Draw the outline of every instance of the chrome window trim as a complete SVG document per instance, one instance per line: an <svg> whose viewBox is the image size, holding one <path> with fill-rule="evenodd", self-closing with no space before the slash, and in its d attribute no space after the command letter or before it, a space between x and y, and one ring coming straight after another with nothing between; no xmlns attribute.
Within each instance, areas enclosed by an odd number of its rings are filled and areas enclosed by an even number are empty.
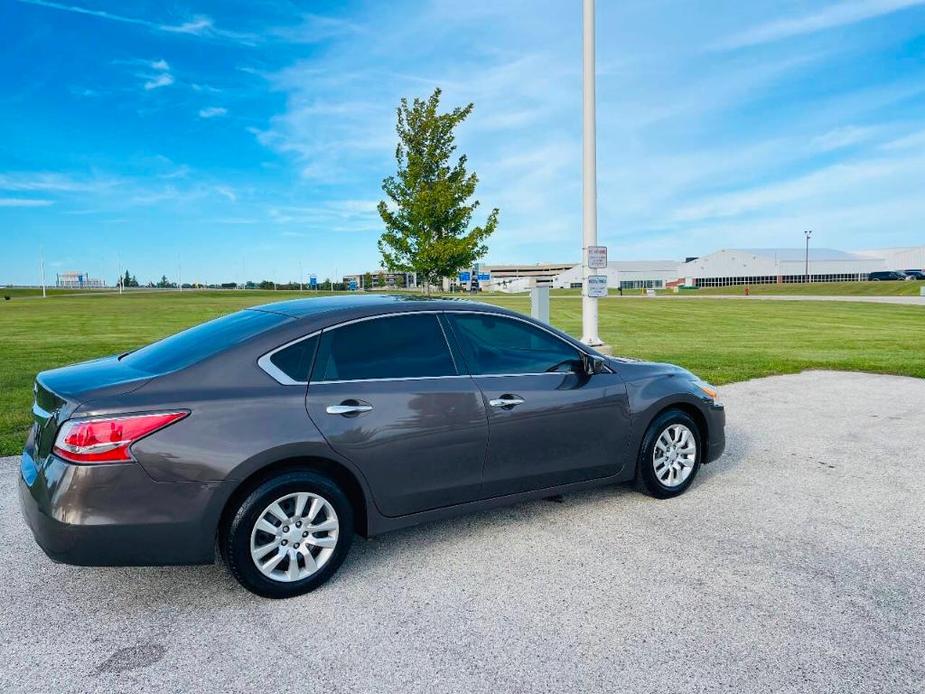
<svg viewBox="0 0 925 694"><path fill-rule="evenodd" d="M291 346L320 335L323 331L317 330L309 334L295 339L273 349L259 357L257 361L258 366L275 380L282 385L288 386L297 385L308 385L308 381L297 381L293 379L273 364L271 359L274 354Z"/></svg>
<svg viewBox="0 0 925 694"><path fill-rule="evenodd" d="M325 385L349 383L382 382L417 381L460 379L470 378L469 374L459 374L457 375L429 376L409 377L391 377L337 380L327 380L311 381L309 385Z"/></svg>
<svg viewBox="0 0 925 694"><path fill-rule="evenodd" d="M310 385L325 385L349 383L378 382L397 381L415 381L449 379L478 378L524 377L527 376L546 376L555 375L562 376L573 375L574 372L545 372L510 374L463 374L452 376L395 377L358 379L350 380L335 380L311 381Z"/></svg>
<svg viewBox="0 0 925 694"><path fill-rule="evenodd" d="M552 375L564 375L570 372L543 372L504 374L464 374L437 376L409 377L393 377L341 380L296 381L277 368L270 360L273 354L300 342L333 330L356 323L384 318L413 315L469 314L490 316L522 322L539 329L575 350L587 356L595 356L565 339L542 325L520 317L498 312L473 309L436 309L434 310L404 311L379 314L352 319L317 330L310 334L297 338L271 350L260 357L257 362L261 369L282 385L303 385L308 387L309 383L320 385L351 383L404 381L471 378L493 378ZM457 372L460 368L442 323L438 320L439 326L449 353Z"/></svg>

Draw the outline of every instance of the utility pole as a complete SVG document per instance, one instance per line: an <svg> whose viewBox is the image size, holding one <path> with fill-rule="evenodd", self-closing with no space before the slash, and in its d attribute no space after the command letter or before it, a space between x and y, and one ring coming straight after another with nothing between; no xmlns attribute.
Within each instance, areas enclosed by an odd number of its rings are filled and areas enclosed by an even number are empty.
<svg viewBox="0 0 925 694"><path fill-rule="evenodd" d="M122 272L121 259L117 253L117 266L119 274L118 276L119 292L120 296L123 292L124 286L124 281Z"/></svg>
<svg viewBox="0 0 925 694"><path fill-rule="evenodd" d="M299 292L302 293L303 289L303 274L302 263L303 262L299 261Z"/></svg>
<svg viewBox="0 0 925 694"><path fill-rule="evenodd" d="M602 345L602 341L598 335L598 299L589 295L589 278L592 273L589 263L588 247L597 245L596 172L595 76L595 0L583 0L583 236L582 259L583 274L582 293L582 342L590 346Z"/></svg>
<svg viewBox="0 0 925 694"><path fill-rule="evenodd" d="M177 283L179 292L182 292L182 267L180 257L178 253L178 281Z"/></svg>
<svg viewBox="0 0 925 694"><path fill-rule="evenodd" d="M805 281L807 284L810 280L809 265L809 249L810 239L812 235L812 230L806 230L804 231L806 243L805 260Z"/></svg>

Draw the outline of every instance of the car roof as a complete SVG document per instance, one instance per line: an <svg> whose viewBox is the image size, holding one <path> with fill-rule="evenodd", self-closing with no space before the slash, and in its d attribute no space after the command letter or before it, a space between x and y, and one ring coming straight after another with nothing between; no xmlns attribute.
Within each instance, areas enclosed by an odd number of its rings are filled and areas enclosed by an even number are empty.
<svg viewBox="0 0 925 694"><path fill-rule="evenodd" d="M417 295L375 294L350 294L288 300L255 306L249 309L280 314L299 319L309 319L323 315L327 318L336 318L336 314L340 313L361 316L410 311L477 310L508 314L513 312L495 305L480 302L458 299L434 298Z"/></svg>

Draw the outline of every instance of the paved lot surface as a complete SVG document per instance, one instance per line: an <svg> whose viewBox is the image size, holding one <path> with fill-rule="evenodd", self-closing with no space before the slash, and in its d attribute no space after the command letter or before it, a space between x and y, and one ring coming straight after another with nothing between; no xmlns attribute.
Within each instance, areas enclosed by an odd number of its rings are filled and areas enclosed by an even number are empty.
<svg viewBox="0 0 925 694"><path fill-rule="evenodd" d="M722 389L729 410L729 450L723 459L705 468L688 495L659 502L620 487L567 496L564 503L538 502L358 542L336 578L314 594L285 602L266 601L242 592L222 568L91 569L54 565L33 545L15 503L16 460L0 459L0 692L184 691L289 692L543 692L922 692L925 681L925 478L922 455L925 438L925 379L817 372L748 382Z"/></svg>

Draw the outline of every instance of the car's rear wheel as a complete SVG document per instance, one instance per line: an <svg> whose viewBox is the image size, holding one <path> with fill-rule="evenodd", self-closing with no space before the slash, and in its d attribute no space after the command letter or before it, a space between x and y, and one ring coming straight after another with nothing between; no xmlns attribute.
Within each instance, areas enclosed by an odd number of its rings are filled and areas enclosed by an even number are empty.
<svg viewBox="0 0 925 694"><path fill-rule="evenodd" d="M270 598L286 598L309 592L330 578L346 556L353 537L353 510L345 494L333 481L313 471L297 470L280 474L259 484L233 509L221 538L222 553L231 572L242 586L259 595Z"/></svg>
<svg viewBox="0 0 925 694"><path fill-rule="evenodd" d="M657 498L669 498L681 494L693 483L701 463L702 435L695 421L681 410L669 410L656 417L645 434L640 451L637 470L637 479L646 492Z"/></svg>

